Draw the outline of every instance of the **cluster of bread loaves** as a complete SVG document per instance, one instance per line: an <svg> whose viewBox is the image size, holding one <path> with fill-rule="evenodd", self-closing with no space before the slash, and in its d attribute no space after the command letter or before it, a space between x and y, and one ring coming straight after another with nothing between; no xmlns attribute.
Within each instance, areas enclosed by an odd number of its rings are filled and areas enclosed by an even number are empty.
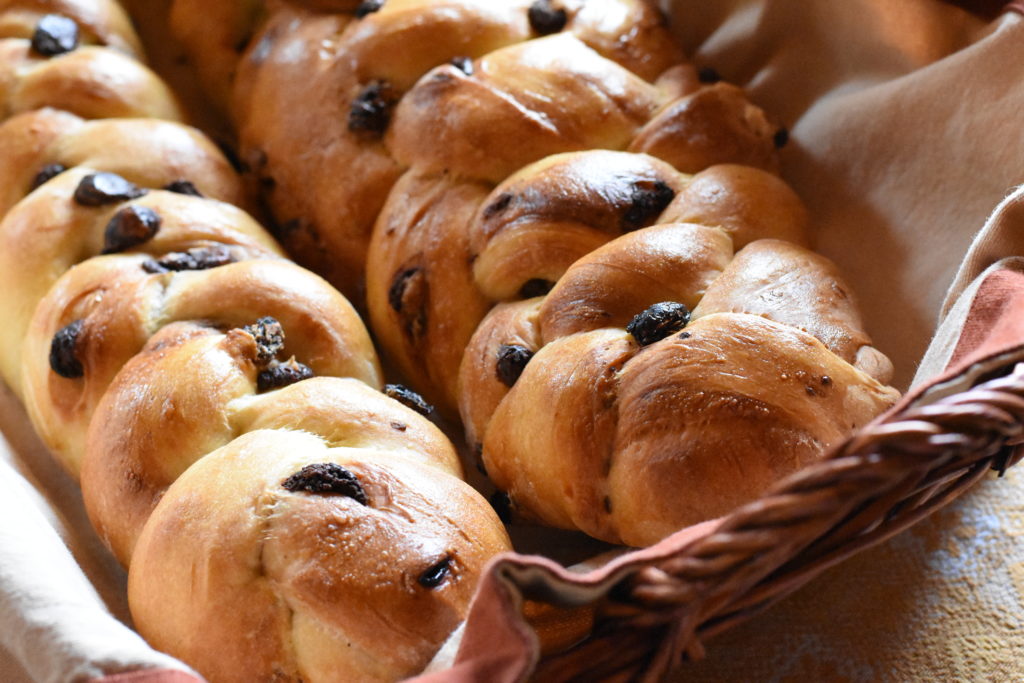
<svg viewBox="0 0 1024 683"><path fill-rule="evenodd" d="M285 259L275 241L247 213L240 179L216 145L181 122L178 104L165 85L139 59L138 40L124 11L111 0L1 0L0 5L0 296L0 371L6 383L21 397L41 437L81 485L89 517L128 572L130 606L136 627L154 646L180 657L213 681L393 679L419 672L465 615L478 575L489 558L510 546L504 528L487 502L462 481L456 450L426 416L431 408L413 392L393 385L383 394L381 373L369 336L351 304L326 281Z"/></svg>
<svg viewBox="0 0 1024 683"><path fill-rule="evenodd" d="M789 137L737 88L685 61L655 3L644 0L258 0L221 6L212 22L200 10L203 0L174 0L173 25L238 130L241 156L261 188L287 249L365 305L375 337L412 386L462 421L485 470L521 515L616 542L647 545L685 525L725 513L816 458L895 401L889 360L871 346L851 291L831 264L807 249L807 211L778 174L778 150Z"/></svg>
<svg viewBox="0 0 1024 683"><path fill-rule="evenodd" d="M143 64L131 23L114 0L0 0L0 372L23 401L42 439L80 482L89 517L129 574L129 600L136 627L154 646L180 657L213 681L394 679L418 672L463 619L481 568L510 542L493 509L464 482L454 447L426 416L433 410L418 393L384 382L360 309L394 366L447 417L461 416L471 450L519 515L630 546L650 544L684 526L720 515L805 465L895 401L889 361L870 344L852 294L832 264L808 249L806 209L777 173L787 134L735 87L686 62L654 2L637 0L172 0L170 20L215 101L237 127L240 158L288 251L320 275L287 261L276 242L246 211L258 207L217 145L185 124L173 93Z"/></svg>

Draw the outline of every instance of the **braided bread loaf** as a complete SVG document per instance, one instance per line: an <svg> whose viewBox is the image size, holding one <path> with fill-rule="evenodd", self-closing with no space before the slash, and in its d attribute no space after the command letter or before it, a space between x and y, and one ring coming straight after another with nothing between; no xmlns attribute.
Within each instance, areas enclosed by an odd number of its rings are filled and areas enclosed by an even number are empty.
<svg viewBox="0 0 1024 683"><path fill-rule="evenodd" d="M643 0L399 0L250 3L214 35L198 31L197 0L174 1L180 33L223 88L233 89L231 107L245 158L262 183L287 247L354 296L365 258L367 306L375 336L410 382L451 413L458 403L468 435L492 478L526 515L615 542L646 545L687 524L723 513L804 465L894 401L889 360L871 346L851 296L832 265L806 251L807 210L776 173L786 134L734 87L685 63L656 8ZM673 340L631 341L624 327L645 308L664 301L694 327ZM227 37L252 36L242 56L226 51ZM635 322L661 327L662 308ZM680 487L701 489L681 501Z"/></svg>
<svg viewBox="0 0 1024 683"><path fill-rule="evenodd" d="M212 680L330 680L340 671L359 679L394 679L420 671L464 616L478 575L488 558L510 545L504 528L489 505L461 479L461 466L451 443L425 416L431 407L401 386L380 393L381 372L367 331L349 301L319 277L285 260L272 238L242 208L244 194L239 179L218 148L196 130L157 117L178 115L173 99L155 76L136 63L125 69L124 91L84 40L135 50L136 39L122 13L110 3L9 1L0 8L0 35L33 35L26 62L23 37L0 39L0 66L10 118L0 124L0 284L3 288L0 374L21 397L42 439L80 482L87 510L98 532L129 571L129 602L136 627L155 646L183 659ZM64 107L58 88L42 101L23 96L46 69L69 82L68 111L33 106ZM61 47L51 55L39 47L49 41Z"/></svg>
<svg viewBox="0 0 1024 683"><path fill-rule="evenodd" d="M546 296L496 306L477 330L463 361L461 407L469 438L476 442L487 472L521 515L562 527L579 529L606 541L647 546L681 528L725 513L759 496L775 482L819 458L823 452L896 401L898 392L884 385L893 371L887 359L871 346L849 291L830 262L797 245L776 239L758 239L733 254L733 242L721 227L679 222L667 222L617 238L576 261Z"/></svg>
<svg viewBox="0 0 1024 683"><path fill-rule="evenodd" d="M470 247L471 219L493 187L528 164L556 154L593 148L627 149L661 158L683 173L694 173L716 163L740 163L772 171L777 168L778 129L735 88L686 65L658 10L644 0L389 0L385 2L265 2L231 10L225 25L210 32L199 0L174 0L174 18L179 34L221 89L233 89L232 110L240 136L241 155L261 181L287 250L359 301L365 266L367 304L376 337L410 382L449 414L455 413L459 361L473 331L495 299L475 282L477 252ZM251 35L244 56L226 49L232 40Z"/></svg>

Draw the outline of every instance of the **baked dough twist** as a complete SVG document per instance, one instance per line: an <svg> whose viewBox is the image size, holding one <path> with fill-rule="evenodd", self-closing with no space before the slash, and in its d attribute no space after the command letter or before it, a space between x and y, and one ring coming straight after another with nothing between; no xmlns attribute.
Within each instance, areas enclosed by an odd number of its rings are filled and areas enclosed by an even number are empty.
<svg viewBox="0 0 1024 683"><path fill-rule="evenodd" d="M431 409L417 396L400 387L381 394L381 372L368 334L349 302L323 279L284 259L274 240L238 205L246 203L239 178L216 146L192 128L155 118L178 115L159 80L147 85L136 99L138 64L125 69L124 89L85 86L110 76L82 39L132 48L137 42L113 5L30 1L0 5L0 32L35 23L31 50L53 52L43 56L3 51L15 38L0 39L0 74L15 74L21 85L0 91L14 116L0 124L0 253L1 375L23 399L37 431L73 476L79 476L89 517L119 560L129 568L129 601L136 627L155 646L183 659L212 680L331 680L341 671L358 679L395 679L418 672L465 616L478 573L489 558L510 545L503 526L486 502L460 479L461 466L451 443L423 414ZM74 95L33 100L22 95L45 68Z"/></svg>
<svg viewBox="0 0 1024 683"><path fill-rule="evenodd" d="M807 211L777 173L778 149L788 138L739 89L685 63L656 10L643 0L388 0L384 2L266 2L263 14L236 15L229 31L244 25L253 37L241 59L227 55L225 41L188 28L196 0L176 0L176 16L195 53L237 64L230 82L244 157L262 181L287 246L354 295L365 250L367 307L376 337L410 382L449 411L459 402L470 442L477 443L490 476L530 516L612 541L641 545L751 499L777 479L800 468L893 401L890 361L871 346L849 292L831 265L806 250ZM624 329L634 316L662 300L673 304L648 316L694 314L693 330L669 341L632 342ZM693 486L701 490L680 500L676 490ZM719 373L724 358L737 369Z"/></svg>
<svg viewBox="0 0 1024 683"><path fill-rule="evenodd" d="M454 413L458 362L471 333L495 300L477 290L466 261L477 255L467 248L470 218L490 189L524 167L551 155L594 148L635 151L659 157L686 174L720 163L739 163L775 171L778 128L736 88L686 64L660 13L645 0L390 0L386 2L263 2L259 10L235 8L218 31L205 31L199 0L175 0L174 23L201 65L210 64L221 88L233 88L232 108L244 159L261 182L286 248L359 302L365 267L367 304L373 329L385 351L415 386L449 414ZM252 35L241 58L225 47L240 35ZM403 296L419 311L398 310Z"/></svg>
<svg viewBox="0 0 1024 683"><path fill-rule="evenodd" d="M801 469L894 402L899 393L885 385L893 371L888 359L870 345L851 293L831 263L800 246L778 239L758 239L734 253L734 241L721 227L671 221L621 236L574 262L546 296L498 305L481 324L468 348L461 369L461 416L489 475L523 516L628 545L647 546L683 527L721 515L753 499L782 478Z"/></svg>

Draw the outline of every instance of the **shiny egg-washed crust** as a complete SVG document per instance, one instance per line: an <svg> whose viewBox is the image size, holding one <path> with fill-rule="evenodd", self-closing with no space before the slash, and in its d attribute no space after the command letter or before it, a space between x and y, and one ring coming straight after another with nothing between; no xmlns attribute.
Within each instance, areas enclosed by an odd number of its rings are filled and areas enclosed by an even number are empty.
<svg viewBox="0 0 1024 683"><path fill-rule="evenodd" d="M758 496L774 483L804 467L896 401L899 393L887 385L893 370L887 358L871 346L851 292L829 260L783 239L757 239L734 252L734 240L721 227L672 222L656 225L617 238L573 263L546 296L498 305L485 319L470 342L461 369L461 409L469 440L476 443L489 476L524 517L583 531L604 540L638 546L651 544L681 528L718 516ZM626 332L634 317L661 302L684 304L693 316L649 338ZM504 348L522 348L517 378L500 367Z"/></svg>
<svg viewBox="0 0 1024 683"><path fill-rule="evenodd" d="M0 120L18 113L51 106L88 118L149 117L180 121L182 113L174 95L162 80L138 60L140 49L130 22L116 3L85 0L66 0L59 2L16 0L3 0L0 4ZM77 48L53 55L42 54L33 47L32 39L40 19L47 15L57 15L74 20L78 27Z"/></svg>
<svg viewBox="0 0 1024 683"><path fill-rule="evenodd" d="M436 402L444 413L455 414L458 359L472 331L495 300L465 280L467 268L447 252L473 258L464 248L473 229L464 218L478 207L477 196L533 163L554 155L591 149L624 150L657 156L682 173L692 174L718 163L742 164L774 172L778 167L775 125L735 87L709 77L702 83L675 43L660 12L646 0L391 0L381 3L265 1L261 11L234 10L223 26L207 32L200 0L174 0L175 26L203 72L205 67L232 90L232 115L240 137L241 157L260 182L287 251L324 276L357 302L365 298L374 332L386 352L414 386ZM402 279L415 267L419 283L411 297L423 300L425 309L412 314L397 309ZM241 57L225 48L233 39L253 33Z"/></svg>
<svg viewBox="0 0 1024 683"><path fill-rule="evenodd" d="M119 8L106 2L0 2L0 313L0 374L22 399L37 431L72 476L80 478L86 510L102 538L129 571L129 601L135 625L156 647L185 660L212 681L333 680L343 670L362 680L390 680L420 671L464 617L480 571L491 556L510 547L504 528L489 505L461 479L461 466L451 443L425 415L382 393L380 368L367 331L349 301L323 279L285 259L272 237L240 207L248 204L239 177L219 149L199 132L174 121L178 111L165 86L134 60L138 43Z"/></svg>

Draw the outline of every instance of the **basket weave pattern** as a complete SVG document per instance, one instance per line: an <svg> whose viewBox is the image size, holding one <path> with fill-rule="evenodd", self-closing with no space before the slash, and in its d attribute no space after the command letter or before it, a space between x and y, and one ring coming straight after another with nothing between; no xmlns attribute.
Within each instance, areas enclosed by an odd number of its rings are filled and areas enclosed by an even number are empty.
<svg viewBox="0 0 1024 683"><path fill-rule="evenodd" d="M679 667L685 659L703 657L702 641L760 612L843 559L893 536L956 498L993 468L1001 473L1024 457L1024 449L1015 448L1024 441L1024 364L1017 364L1010 373L926 405L888 414L860 431L821 462L784 481L774 491L728 516L713 532L693 542L676 555L646 567L626 578L599 607L594 632L583 644L544 660L536 673L541 680L563 680L573 676L657 680Z"/></svg>

